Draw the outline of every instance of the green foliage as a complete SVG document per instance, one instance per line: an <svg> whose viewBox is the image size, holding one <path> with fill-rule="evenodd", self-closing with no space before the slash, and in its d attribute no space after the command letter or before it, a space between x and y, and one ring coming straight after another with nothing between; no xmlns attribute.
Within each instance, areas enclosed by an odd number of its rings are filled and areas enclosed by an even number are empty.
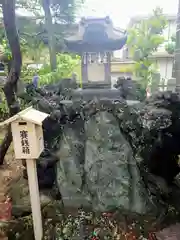
<svg viewBox="0 0 180 240"><path fill-rule="evenodd" d="M39 86L41 86L47 84L55 83L63 78L69 78L71 77L73 72L80 72L80 58L77 56L72 57L72 56L65 54L58 54L57 57L57 67L56 71L52 72L49 64L44 65L41 69L28 69L27 66L23 66L22 69L21 78L24 82L28 83L32 82L33 76L38 73L39 79ZM8 109L5 98L4 94L1 88L0 89L0 113L1 119L6 118L8 114ZM22 110L25 106L25 103L22 101L20 101L21 107Z"/></svg>
<svg viewBox="0 0 180 240"><path fill-rule="evenodd" d="M6 101L3 90L0 88L0 121L3 119L5 119L8 113L8 108L6 102Z"/></svg>
<svg viewBox="0 0 180 240"><path fill-rule="evenodd" d="M24 39L21 38L21 51L23 55L23 59L26 60L30 60L36 63L47 60L49 57L47 53L46 52L47 47L43 42L38 39L34 39L30 40ZM22 42L23 40L23 44Z"/></svg>
<svg viewBox="0 0 180 240"><path fill-rule="evenodd" d="M27 82L31 82L34 75L37 74L38 74L39 78L39 86L47 84L55 83L61 79L64 78L69 78L71 77L73 72L76 70L80 60L78 56L77 56L74 58L67 54L58 54L57 57L57 68L55 71L51 72L51 68L49 64L45 64L43 67L38 70L39 69L27 69L27 67L24 67L22 73L22 79L26 81Z"/></svg>
<svg viewBox="0 0 180 240"><path fill-rule="evenodd" d="M166 44L165 48L168 53L170 54L174 54L175 50L176 42L176 36L174 35L172 36L171 37L170 41Z"/></svg>
<svg viewBox="0 0 180 240"><path fill-rule="evenodd" d="M55 21L65 22L67 23L74 22L75 18L75 15L77 11L82 5L84 2L84 0L52 0L51 3L51 9L52 9Z"/></svg>
<svg viewBox="0 0 180 240"><path fill-rule="evenodd" d="M3 55L7 57L8 61L9 60L13 57L12 56L9 46L8 42L6 38L2 38L4 39L0 39L2 48L3 50Z"/></svg>
<svg viewBox="0 0 180 240"><path fill-rule="evenodd" d="M157 49L164 41L164 37L162 35L163 31L165 28L167 24L166 18L163 16L163 12L161 8L156 8L153 12L152 16L146 19L141 21L130 29L128 31L129 35L128 36L127 45L129 46L131 55L134 61L135 61L134 70L135 75L140 79L143 85L146 86L152 79L152 75L154 72L156 67L154 63L154 61L149 58Z"/></svg>
<svg viewBox="0 0 180 240"><path fill-rule="evenodd" d="M17 26L19 34L19 38L21 47L21 51L23 58L35 61L39 61L42 56L42 55L47 47L43 42L43 38L39 37L41 36L35 33L39 32L43 31L42 25L40 28L40 24L36 24L36 21L32 19L27 19L27 17L17 17ZM0 43L1 49L5 58L10 60L11 58L11 53L3 25L0 25Z"/></svg>
<svg viewBox="0 0 180 240"><path fill-rule="evenodd" d="M63 54L59 54L58 56L57 54L57 68L55 71L51 72L51 70L50 65L47 65L43 68L39 70L38 74L40 78L39 84L42 85L56 82L63 78L70 78L76 65L78 64L78 60L77 59L73 59L68 55Z"/></svg>
<svg viewBox="0 0 180 240"><path fill-rule="evenodd" d="M56 82L63 78L71 77L73 72L78 70L79 73L80 66L79 62L80 60L77 56L74 58L69 55L61 54L57 55L57 68L55 71L51 72L49 63L47 63L49 60L49 55L47 58L47 46L43 43L47 43L47 33L45 30L44 21L44 17L42 14L42 0L16 0L16 9L26 10L31 13L33 17L29 17L17 16L17 26L20 39L21 51L23 56L23 60L31 60L37 63L45 63L42 69L37 70L33 69L29 69L24 64L22 68L21 78L26 82L31 82L34 75L38 74L40 79L38 84L42 85ZM76 11L80 8L84 0L50 0L50 6L53 20L57 23L73 23ZM2 22L1 21L0 30L0 44L2 48L3 55L4 55L10 60L12 56L9 47L8 42L6 38L5 33ZM6 116L8 112L7 104L6 103L4 93L0 87L0 116ZM59 31L54 31L54 35L57 40L63 39L63 32L60 24L58 28L56 23L54 24L53 26ZM24 104L21 101L20 104Z"/></svg>
<svg viewBox="0 0 180 240"><path fill-rule="evenodd" d="M81 7L85 0L51 0L49 1L52 12L53 17L56 23L57 22L61 22L66 23L73 22L75 19L75 14L80 7ZM21 10L25 9L32 13L34 16L40 19L44 18L42 16L43 9L42 11L43 0L16 0L16 8Z"/></svg>

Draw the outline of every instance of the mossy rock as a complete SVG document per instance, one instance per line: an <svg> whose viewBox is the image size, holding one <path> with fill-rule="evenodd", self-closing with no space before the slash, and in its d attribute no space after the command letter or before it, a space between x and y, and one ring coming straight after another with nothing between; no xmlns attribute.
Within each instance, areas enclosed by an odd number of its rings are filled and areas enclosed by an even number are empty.
<svg viewBox="0 0 180 240"><path fill-rule="evenodd" d="M25 178L24 180L22 177L12 183L9 191L8 194L12 200L12 215L15 217L21 217L29 215L31 212L31 206L29 192L28 182ZM51 197L50 190L49 192L43 193L40 192L41 209L42 208L43 208L55 200Z"/></svg>

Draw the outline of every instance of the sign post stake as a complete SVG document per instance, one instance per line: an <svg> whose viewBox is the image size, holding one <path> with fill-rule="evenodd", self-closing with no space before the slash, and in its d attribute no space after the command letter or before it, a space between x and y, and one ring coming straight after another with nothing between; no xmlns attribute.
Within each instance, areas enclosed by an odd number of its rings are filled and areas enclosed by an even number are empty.
<svg viewBox="0 0 180 240"><path fill-rule="evenodd" d="M43 235L42 220L41 211L40 200L38 182L37 176L36 159L27 159L26 162L28 178L29 189L30 193L31 206L32 210L33 224L35 240L42 240Z"/></svg>
<svg viewBox="0 0 180 240"><path fill-rule="evenodd" d="M26 159L26 163L29 189L32 212L34 233L35 240L42 240L43 236L42 218L41 211L40 197L38 184L37 169L36 162L40 155L44 149L44 145L43 132L42 126L43 122L49 115L32 108L33 107L29 107L10 118L1 123L0 122L0 126L3 126L11 124L12 135L15 155L15 159Z"/></svg>

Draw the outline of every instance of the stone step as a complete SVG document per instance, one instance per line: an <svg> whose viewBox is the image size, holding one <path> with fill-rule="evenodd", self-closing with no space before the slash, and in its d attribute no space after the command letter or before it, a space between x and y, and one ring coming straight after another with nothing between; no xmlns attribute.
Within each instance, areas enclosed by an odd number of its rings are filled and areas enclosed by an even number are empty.
<svg viewBox="0 0 180 240"><path fill-rule="evenodd" d="M105 81L98 81L94 82L88 82L82 83L82 88L85 89L111 89L111 82L109 83L103 82Z"/></svg>
<svg viewBox="0 0 180 240"><path fill-rule="evenodd" d="M120 91L116 89L77 89L72 91L72 100L75 100L81 98L85 101L89 101L95 98L101 99L103 98L114 99L122 99L120 93Z"/></svg>

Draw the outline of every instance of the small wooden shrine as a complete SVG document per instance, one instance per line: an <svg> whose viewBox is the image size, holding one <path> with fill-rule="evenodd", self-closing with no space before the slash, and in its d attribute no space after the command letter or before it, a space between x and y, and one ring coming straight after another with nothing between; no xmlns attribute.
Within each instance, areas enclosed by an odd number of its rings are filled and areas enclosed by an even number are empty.
<svg viewBox="0 0 180 240"><path fill-rule="evenodd" d="M113 51L121 49L125 44L127 39L126 32L122 30L116 29L113 26L112 20L108 17L103 18L82 18L79 24L78 31L76 34L69 37L64 40L69 51L74 52L81 56L82 80L84 82L100 82L111 83L111 57Z"/></svg>

